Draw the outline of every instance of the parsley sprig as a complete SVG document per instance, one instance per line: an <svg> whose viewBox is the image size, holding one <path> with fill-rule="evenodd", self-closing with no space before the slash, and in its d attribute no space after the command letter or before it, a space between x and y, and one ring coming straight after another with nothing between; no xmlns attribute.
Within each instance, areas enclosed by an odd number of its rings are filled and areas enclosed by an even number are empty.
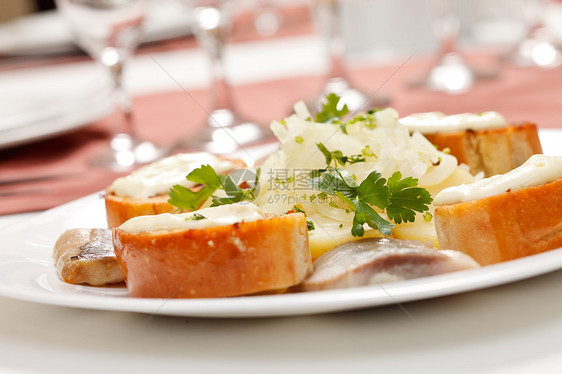
<svg viewBox="0 0 562 374"><path fill-rule="evenodd" d="M318 149L322 152L325 157L327 166L333 161L337 167L337 165L345 166L346 163L352 164L360 162L366 162L365 156L361 154L348 156L343 155L342 150L330 151L328 150L323 143L316 143Z"/></svg>
<svg viewBox="0 0 562 374"><path fill-rule="evenodd" d="M211 206L216 206L230 204L238 202L254 200L259 177L259 168L251 187L246 180L239 184L235 183L230 175L218 175L210 165L203 165L195 169L186 176L187 180L203 186L198 191L194 191L182 185L174 185L169 192L170 198L168 202L180 209L185 209L196 210L209 198L213 199ZM218 190L224 190L227 197L220 197L213 195Z"/></svg>
<svg viewBox="0 0 562 374"><path fill-rule="evenodd" d="M333 124L334 125L339 125L340 129L344 134L348 135L348 126L361 122L366 128L373 128L377 126L377 122L375 113L381 109L377 108L374 108L364 113L359 113L354 115L349 118L350 112L346 104L340 105L341 97L331 92L330 94L326 95L320 111L316 114L314 118L316 122ZM312 120L310 117L308 120Z"/></svg>
<svg viewBox="0 0 562 374"><path fill-rule="evenodd" d="M381 216L373 207L373 206L385 211L388 218L397 224L415 221L416 212L424 212L428 210L432 199L428 191L423 188L417 186L418 179L408 177L403 179L401 174L398 170L387 180L377 171L371 172L359 185L355 180L346 170L337 167L337 160L334 167L329 165L324 169L313 170L310 174L309 185L314 189L326 194L337 197L344 206L354 212L351 235L360 237L364 236L364 228L365 224L387 236L391 234L395 225Z"/></svg>
<svg viewBox="0 0 562 374"><path fill-rule="evenodd" d="M316 122L332 122L335 120L339 120L346 116L350 111L345 103L339 110L338 106L341 97L333 93L329 93L331 94L326 95L325 100L322 104L321 110L316 114L315 119Z"/></svg>

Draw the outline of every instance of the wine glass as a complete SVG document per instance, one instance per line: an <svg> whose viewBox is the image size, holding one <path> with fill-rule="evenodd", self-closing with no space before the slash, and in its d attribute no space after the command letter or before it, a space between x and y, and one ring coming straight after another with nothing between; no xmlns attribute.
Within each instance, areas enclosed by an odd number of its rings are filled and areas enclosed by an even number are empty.
<svg viewBox="0 0 562 374"><path fill-rule="evenodd" d="M146 4L144 0L56 0L58 9L69 22L77 43L107 70L111 78L112 86L112 99L114 103L116 112L113 135L110 141L110 148L89 161L91 165L107 168L118 171L127 170L135 165L153 161L163 156L167 152L148 141L143 141L138 138L135 132L131 101L124 88L123 79L126 63L138 43L141 33Z"/></svg>
<svg viewBox="0 0 562 374"><path fill-rule="evenodd" d="M390 102L389 98L375 93L370 95L354 87L349 78L345 64L345 42L342 30L343 23L341 8L342 4L340 0L315 0L314 7L315 14L320 33L326 42L329 61L329 71L325 82L319 96L312 100L310 107L313 110L320 109L325 96L330 93L334 93L340 96L340 105L346 105L351 112L387 106Z"/></svg>
<svg viewBox="0 0 562 374"><path fill-rule="evenodd" d="M202 149L214 153L231 153L246 145L256 143L268 139L273 135L269 129L246 119L236 109L232 99L231 88L225 76L224 49L226 38L231 28L231 16L233 1L219 0L192 0L187 3L194 8L194 30L197 41L203 47L209 58L211 67L212 82L209 89L210 101L210 110L208 110L205 126L197 135L184 140L182 145L187 148Z"/></svg>
<svg viewBox="0 0 562 374"><path fill-rule="evenodd" d="M283 22L283 16L279 10L275 0L257 0L255 7L254 26L256 31L261 35L267 36L275 34L280 28Z"/></svg>
<svg viewBox="0 0 562 374"><path fill-rule="evenodd" d="M503 58L517 66L536 66L546 68L551 68L559 66L562 62L562 55L549 36L548 31L544 23L544 18L546 10L546 5L544 0L524 0L522 5L522 11L529 29L526 35L517 45L511 53Z"/></svg>
<svg viewBox="0 0 562 374"><path fill-rule="evenodd" d="M409 82L411 87L424 87L433 91L439 91L453 94L466 92L474 85L475 81L479 79L492 78L498 75L494 69L486 70L477 70L468 65L458 48L457 42L460 28L460 22L453 8L450 0L428 0L431 12L433 31L440 45L440 50L436 61L427 74L422 77Z"/></svg>

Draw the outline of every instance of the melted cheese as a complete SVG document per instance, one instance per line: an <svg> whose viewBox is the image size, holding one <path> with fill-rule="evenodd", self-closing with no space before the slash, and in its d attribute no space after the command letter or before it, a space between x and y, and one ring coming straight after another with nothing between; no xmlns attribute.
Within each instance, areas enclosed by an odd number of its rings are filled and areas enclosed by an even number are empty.
<svg viewBox="0 0 562 374"><path fill-rule="evenodd" d="M195 212L175 214L166 213L157 215L138 216L130 219L118 227L120 230L131 233L178 230L199 229L230 225L244 221L246 222L260 220L266 217L264 213L255 205L251 203L234 203L236 204L225 205L201 209Z"/></svg>
<svg viewBox="0 0 562 374"><path fill-rule="evenodd" d="M491 111L476 114L470 113L465 113L453 115L446 115L440 112L416 113L398 120L411 131L418 131L423 133L451 132L455 131L476 130L498 128L507 126L507 120L497 112Z"/></svg>
<svg viewBox="0 0 562 374"><path fill-rule="evenodd" d="M135 171L127 176L116 179L107 190L120 197L139 198L146 198L160 194L167 193L173 185L179 184L189 188L193 187L195 183L186 180L186 176L195 169L203 165L208 164L219 174L226 172L234 167L233 162L226 160L222 160L211 154L207 153L192 153L188 154L179 154L171 156L145 166Z"/></svg>
<svg viewBox="0 0 562 374"><path fill-rule="evenodd" d="M554 157L537 154L532 156L523 164L507 173L490 177L471 183L447 188L438 193L434 200L434 205L447 205L470 201L497 195L509 191L513 191L544 184L552 182L562 178L562 157Z"/></svg>

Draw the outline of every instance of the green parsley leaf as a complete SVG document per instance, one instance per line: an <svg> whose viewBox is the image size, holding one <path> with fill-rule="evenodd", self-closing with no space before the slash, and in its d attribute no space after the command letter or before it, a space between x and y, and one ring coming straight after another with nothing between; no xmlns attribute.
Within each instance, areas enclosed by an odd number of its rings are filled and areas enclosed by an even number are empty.
<svg viewBox="0 0 562 374"><path fill-rule="evenodd" d="M390 198L391 192L388 186L386 186L386 179L382 178L380 173L373 171L367 177L358 187L358 194L361 200L367 203L375 206L381 209L385 209L390 203Z"/></svg>
<svg viewBox="0 0 562 374"><path fill-rule="evenodd" d="M317 176L314 175L309 178L308 183L312 188L321 192L334 196L338 192L349 198L355 197L357 193L357 186L354 180L349 176L345 170L329 167L324 170Z"/></svg>
<svg viewBox="0 0 562 374"><path fill-rule="evenodd" d="M386 209L388 217L398 224L402 222L414 222L416 212L424 212L428 210L431 203L432 199L428 191L423 188L416 187L418 180L411 177L401 179L401 173L397 170L388 180L388 186L390 190L390 203Z"/></svg>
<svg viewBox="0 0 562 374"><path fill-rule="evenodd" d="M217 189L222 188L222 181L215 171L211 166L207 164L195 169L188 174L186 178L188 180L195 183L205 185L209 187Z"/></svg>
<svg viewBox="0 0 562 374"><path fill-rule="evenodd" d="M326 96L325 100L322 104L322 109L316 114L315 119L316 122L329 122L335 119L340 119L344 117L350 111L345 103L339 110L338 105L340 101L340 97L333 93L331 93Z"/></svg>
<svg viewBox="0 0 562 374"><path fill-rule="evenodd" d="M192 191L184 186L179 185L175 185L170 189L169 194L170 197L167 202L181 210L189 209L190 210L196 210L200 207L202 203L214 193L216 189L206 186L196 192Z"/></svg>
<svg viewBox="0 0 562 374"><path fill-rule="evenodd" d="M356 203L357 210L356 208L354 219L353 217L352 235L360 237L364 235L364 230L363 225L366 223L372 228L376 229L384 235L387 236L392 234L392 230L395 226L391 223L382 218L371 206L361 200Z"/></svg>
<svg viewBox="0 0 562 374"><path fill-rule="evenodd" d="M255 191L258 185L259 175L259 168L257 171L253 187L243 188L236 184L230 176L217 175L214 169L209 165L203 165L187 175L186 179L204 186L199 191L193 191L181 185L174 185L169 192L170 198L168 202L180 209L185 209L196 210L209 198L213 199L211 206L216 206L230 204L245 201L253 201L255 198ZM225 191L227 197L218 197L213 195L217 189Z"/></svg>
<svg viewBox="0 0 562 374"><path fill-rule="evenodd" d="M401 180L401 172L396 172L387 180L377 171L372 172L358 186L345 170L328 166L327 168L313 171L308 182L312 188L319 191L323 194L335 196L345 207L346 212L353 211L354 215L351 234L359 237L364 235L364 223L385 235L390 235L395 225L381 216L372 206L385 210L388 218L398 224L402 222L413 222L415 218L415 212L422 212L427 211L432 200L428 191L417 186L417 179L409 177ZM330 206L341 207L337 203L331 202Z"/></svg>

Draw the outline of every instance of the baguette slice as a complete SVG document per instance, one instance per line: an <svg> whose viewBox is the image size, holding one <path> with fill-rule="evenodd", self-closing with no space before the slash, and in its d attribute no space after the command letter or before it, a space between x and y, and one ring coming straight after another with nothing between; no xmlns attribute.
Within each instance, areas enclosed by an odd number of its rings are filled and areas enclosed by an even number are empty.
<svg viewBox="0 0 562 374"><path fill-rule="evenodd" d="M107 188L105 195L105 203L107 223L109 228L117 227L133 217L148 215L153 215L177 211L176 207L168 203L169 196L168 193L162 193L152 196L139 198L120 196L112 192ZM242 168L246 166L242 160L219 158L217 156L216 160L223 161L227 161L231 163L231 167L224 170L222 174L226 174L231 171L238 168ZM195 168L201 166L199 163L190 162L185 164L185 176Z"/></svg>
<svg viewBox="0 0 562 374"><path fill-rule="evenodd" d="M468 130L451 132L429 133L424 133L425 137L440 150L449 148L451 153L458 159L459 163L468 164L473 175L483 171L486 177L505 173L524 163L531 155L543 153L539 138L536 125L532 123L521 123L504 127L482 130Z"/></svg>
<svg viewBox="0 0 562 374"><path fill-rule="evenodd" d="M163 230L151 232L128 232L116 227L113 231L113 239L117 258L124 273L127 286L132 296L150 298L202 298L236 296L287 288L302 281L312 269L305 216L301 212L280 216L270 216L257 220L199 229L189 229Z"/></svg>
<svg viewBox="0 0 562 374"><path fill-rule="evenodd" d="M168 203L169 195L167 194L161 194L146 198L133 198L117 196L114 193L106 192L105 197L105 203L107 223L109 228L117 227L131 218L144 215L153 215L176 211L176 207Z"/></svg>
<svg viewBox="0 0 562 374"><path fill-rule="evenodd" d="M466 202L448 205L436 206L434 218L438 240L441 248L453 249L466 253L482 265L493 264L535 254L557 248L562 247L562 178L549 183Z"/></svg>

